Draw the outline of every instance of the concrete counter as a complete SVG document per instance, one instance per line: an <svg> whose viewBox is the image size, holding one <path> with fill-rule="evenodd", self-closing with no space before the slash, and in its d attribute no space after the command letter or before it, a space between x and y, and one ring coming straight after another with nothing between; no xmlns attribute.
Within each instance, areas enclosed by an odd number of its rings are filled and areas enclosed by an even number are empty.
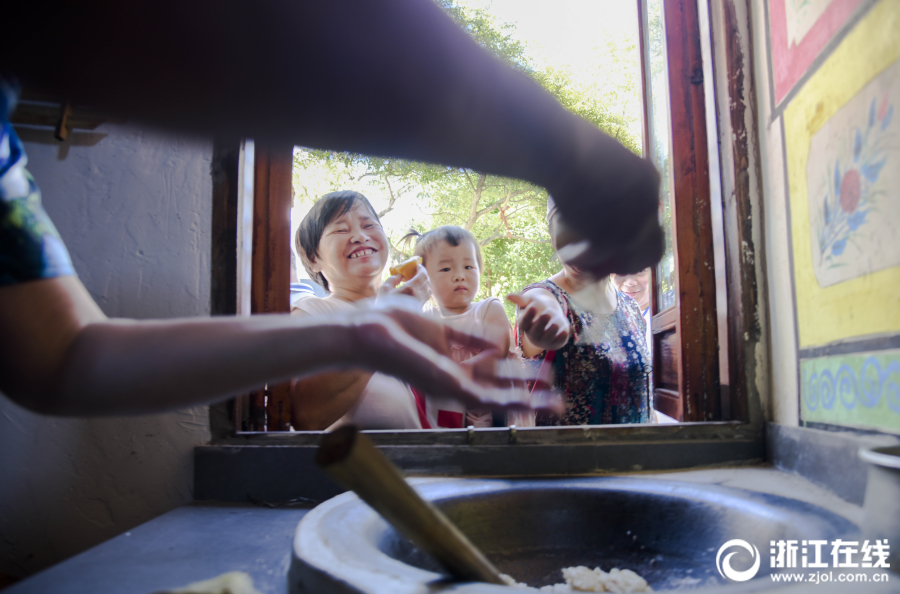
<svg viewBox="0 0 900 594"><path fill-rule="evenodd" d="M312 506L293 506L274 508L246 503L196 502L170 512L4 590L4 594L149 594L211 578L229 571L243 571L251 576L257 589L264 594L286 594L292 537L298 523ZM643 477L713 484L794 498L823 507L859 524L862 517L861 508L802 478L767 466L639 474Z"/></svg>

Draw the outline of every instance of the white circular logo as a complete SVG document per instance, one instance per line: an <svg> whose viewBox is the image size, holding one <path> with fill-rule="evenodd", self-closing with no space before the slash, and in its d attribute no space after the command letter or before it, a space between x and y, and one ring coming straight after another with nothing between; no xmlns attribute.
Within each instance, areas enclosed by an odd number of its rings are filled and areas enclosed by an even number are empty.
<svg viewBox="0 0 900 594"><path fill-rule="evenodd" d="M728 541L721 546L717 554L716 561L717 568L721 576L736 582L744 582L754 578L759 569L760 563L760 556L757 547L741 539L734 539ZM731 558L739 552L737 551L729 553L722 559L723 553L728 549L735 546L741 547L750 553L751 557L755 559L753 566L744 571L737 571L731 567Z"/></svg>

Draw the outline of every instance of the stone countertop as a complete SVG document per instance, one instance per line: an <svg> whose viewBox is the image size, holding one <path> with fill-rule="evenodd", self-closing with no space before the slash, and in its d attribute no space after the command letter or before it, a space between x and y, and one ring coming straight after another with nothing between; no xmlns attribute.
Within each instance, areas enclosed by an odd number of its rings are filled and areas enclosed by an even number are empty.
<svg viewBox="0 0 900 594"><path fill-rule="evenodd" d="M149 594L183 586L233 571L245 572L251 576L257 590L263 594L287 594L287 573L291 557L291 545L296 526L311 507L270 508L251 504L196 502L176 509L3 590L3 594Z"/></svg>
<svg viewBox="0 0 900 594"><path fill-rule="evenodd" d="M250 504L196 502L172 511L8 588L3 594L48 594L61 593L148 594L182 586L232 571L247 572L252 578L255 586L262 594L286 594L292 540L296 526L311 507L290 507L272 508ZM640 477L714 484L795 498L820 506L859 524L862 514L861 507L846 502L830 492L797 476L768 467L743 467L670 472L640 473Z"/></svg>

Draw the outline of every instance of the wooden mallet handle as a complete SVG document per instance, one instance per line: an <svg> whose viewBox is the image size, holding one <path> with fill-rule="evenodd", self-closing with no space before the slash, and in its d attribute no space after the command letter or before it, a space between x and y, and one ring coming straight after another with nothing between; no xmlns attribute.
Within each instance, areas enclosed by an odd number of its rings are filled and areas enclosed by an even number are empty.
<svg viewBox="0 0 900 594"><path fill-rule="evenodd" d="M324 436L316 457L318 463L329 475L350 489L421 550L431 555L445 567L453 577L466 581L479 581L503 585L499 572L465 536L435 507L423 499L405 480L398 468L379 452L370 439L353 425L342 427Z"/></svg>

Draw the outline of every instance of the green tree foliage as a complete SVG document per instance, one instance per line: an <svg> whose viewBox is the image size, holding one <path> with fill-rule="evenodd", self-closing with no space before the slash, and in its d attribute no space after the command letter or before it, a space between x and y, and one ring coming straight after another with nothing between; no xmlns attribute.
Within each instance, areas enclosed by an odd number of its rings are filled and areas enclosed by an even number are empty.
<svg viewBox="0 0 900 594"><path fill-rule="evenodd" d="M472 231L482 247L485 262L478 299L515 292L558 271L559 264L551 247L545 220L547 194L544 189L524 181L489 175L469 170L402 160L297 148L294 155L294 194L297 202L310 204L324 193L342 189L354 189L383 196L379 216L383 217L405 205L416 203L420 210L412 215L406 207L406 224L393 229L386 225L395 250L391 260L398 261L408 256L413 246L397 244L409 226L423 232L442 225L457 225ZM641 139L628 128L636 116L634 102L637 72L634 45L614 40L606 41L597 68L603 71L599 82L588 84L577 82L569 70L558 68L536 68L528 59L526 46L513 36L514 26L498 23L484 10L470 10L455 4L453 0L435 0L440 6L484 48L535 80L556 97L566 108L592 122L634 152L640 153ZM515 308L504 300L509 314Z"/></svg>

